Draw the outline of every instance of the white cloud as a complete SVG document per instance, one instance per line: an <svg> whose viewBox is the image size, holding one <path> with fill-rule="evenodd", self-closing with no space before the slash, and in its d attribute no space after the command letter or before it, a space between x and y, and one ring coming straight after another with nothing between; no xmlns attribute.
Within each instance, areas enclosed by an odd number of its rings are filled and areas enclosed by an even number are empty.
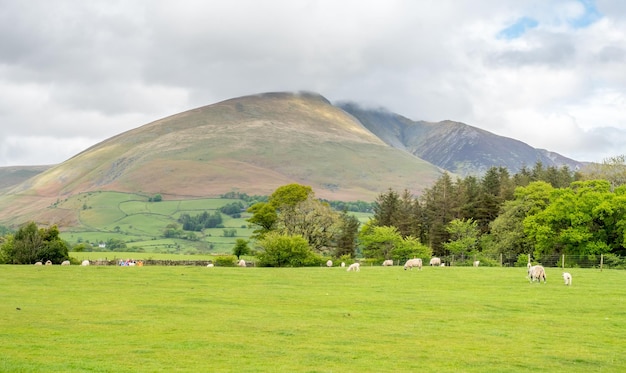
<svg viewBox="0 0 626 373"><path fill-rule="evenodd" d="M0 4L0 165L61 162L81 150L114 135L168 115L242 95L271 91L317 91L333 101L350 100L383 107L415 120L457 120L579 159L600 160L609 152L625 153L616 139L624 140L626 114L622 111L626 88L626 7L621 1L529 0L462 2L447 0L428 3L402 0L388 1L203 1L27 1L7 0ZM513 37L502 37L502 31L520 25Z"/></svg>

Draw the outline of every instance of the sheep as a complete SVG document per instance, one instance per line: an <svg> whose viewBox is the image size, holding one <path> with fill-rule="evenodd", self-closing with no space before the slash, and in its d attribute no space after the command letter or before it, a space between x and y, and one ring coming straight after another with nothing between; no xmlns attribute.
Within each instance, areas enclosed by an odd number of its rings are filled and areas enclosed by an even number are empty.
<svg viewBox="0 0 626 373"><path fill-rule="evenodd" d="M71 264L69 260L66 260L62 262L61 265L64 266L69 266Z"/></svg>
<svg viewBox="0 0 626 373"><path fill-rule="evenodd" d="M84 260L81 262L81 266L88 266L90 265L90 261L88 260Z"/></svg>
<svg viewBox="0 0 626 373"><path fill-rule="evenodd" d="M562 275L565 283L565 285L570 286L572 285L572 275L570 273L566 272L565 271Z"/></svg>
<svg viewBox="0 0 626 373"><path fill-rule="evenodd" d="M328 267L332 267L333 265L333 264L332 260L328 260L326 263L327 268Z"/></svg>
<svg viewBox="0 0 626 373"><path fill-rule="evenodd" d="M432 266L441 266L441 259L437 257L433 257L432 259L431 257L430 264Z"/></svg>
<svg viewBox="0 0 626 373"><path fill-rule="evenodd" d="M49 260L48 259L45 263L45 265L48 265L46 266L51 265L52 265L52 262Z"/></svg>
<svg viewBox="0 0 626 373"><path fill-rule="evenodd" d="M34 264L34 265L39 266L43 265L44 264L40 261L39 261L35 263Z"/></svg>
<svg viewBox="0 0 626 373"><path fill-rule="evenodd" d="M208 262L207 267L211 268L215 266L214 265L213 263L209 263Z"/></svg>
<svg viewBox="0 0 626 373"><path fill-rule="evenodd" d="M240 267L246 267L246 264L245 259L244 261L243 259L239 261L237 265Z"/></svg>
<svg viewBox="0 0 626 373"><path fill-rule="evenodd" d="M480 263L481 262L477 260L473 262L473 266L476 267L478 267Z"/></svg>
<svg viewBox="0 0 626 373"><path fill-rule="evenodd" d="M420 271L422 268L422 259L418 258L414 258L414 259L408 259L404 265L404 270L405 270L410 267L411 271L413 267L417 267Z"/></svg>
<svg viewBox="0 0 626 373"><path fill-rule="evenodd" d="M393 260L387 259L389 260L385 260L382 264L382 266L393 266Z"/></svg>
<svg viewBox="0 0 626 373"><path fill-rule="evenodd" d="M354 263L350 265L347 270L348 272L353 271L357 272L360 271L360 264L358 263Z"/></svg>
<svg viewBox="0 0 626 373"><path fill-rule="evenodd" d="M541 283L541 279L543 279L544 283L546 283L546 276L544 267L540 265L534 265L536 266L531 266L528 271L528 276L531 283L535 281L535 280L539 283Z"/></svg>
<svg viewBox="0 0 626 373"><path fill-rule="evenodd" d="M343 268L346 266L345 262L342 262L341 265L342 269Z"/></svg>

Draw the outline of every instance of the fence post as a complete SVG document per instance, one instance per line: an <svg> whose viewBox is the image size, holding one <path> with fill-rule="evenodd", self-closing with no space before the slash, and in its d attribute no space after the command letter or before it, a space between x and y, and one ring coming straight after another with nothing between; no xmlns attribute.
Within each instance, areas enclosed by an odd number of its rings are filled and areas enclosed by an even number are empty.
<svg viewBox="0 0 626 373"><path fill-rule="evenodd" d="M603 268L603 254L601 254L600 268L601 272Z"/></svg>
<svg viewBox="0 0 626 373"><path fill-rule="evenodd" d="M502 268L503 264L503 255L504 254L500 253L500 265Z"/></svg>
<svg viewBox="0 0 626 373"><path fill-rule="evenodd" d="M565 254L562 254L562 267L564 270L565 266Z"/></svg>
<svg viewBox="0 0 626 373"><path fill-rule="evenodd" d="M531 255L529 252L528 257L528 263L531 263Z"/></svg>

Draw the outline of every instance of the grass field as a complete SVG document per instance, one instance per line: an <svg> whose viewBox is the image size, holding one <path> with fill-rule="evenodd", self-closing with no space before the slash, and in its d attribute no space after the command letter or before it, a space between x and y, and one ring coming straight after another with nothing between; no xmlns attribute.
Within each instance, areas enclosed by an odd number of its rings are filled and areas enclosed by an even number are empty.
<svg viewBox="0 0 626 373"><path fill-rule="evenodd" d="M614 270L572 269L573 287L563 286L560 269L547 268L548 284L529 284L525 277L525 268L487 268L455 267L405 271L398 267L365 267L357 274L341 268L296 268L292 269L199 267L0 266L0 371L17 372L61 371L66 372L411 372L525 372L535 370L555 372L626 372L623 335L626 328L626 272Z"/></svg>

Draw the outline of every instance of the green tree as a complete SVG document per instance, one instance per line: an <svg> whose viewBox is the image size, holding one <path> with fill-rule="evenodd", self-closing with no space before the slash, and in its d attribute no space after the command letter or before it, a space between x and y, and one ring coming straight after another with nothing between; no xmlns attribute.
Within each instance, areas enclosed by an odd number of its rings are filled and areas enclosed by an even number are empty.
<svg viewBox="0 0 626 373"><path fill-rule="evenodd" d="M257 258L260 266L279 267L299 267L314 264L317 260L307 241L302 237L297 235L293 236L280 234L276 232L268 232L257 243L260 248Z"/></svg>
<svg viewBox="0 0 626 373"><path fill-rule="evenodd" d="M233 248L233 253L237 258L238 261L242 255L246 255L250 254L250 249L248 245L248 241L244 239L238 238L240 239L237 239L234 247Z"/></svg>
<svg viewBox="0 0 626 373"><path fill-rule="evenodd" d="M359 239L362 246L364 255L368 258L383 260L386 259L391 259L393 250L401 244L402 237L395 226L366 226L366 229L363 229L359 235Z"/></svg>
<svg viewBox="0 0 626 373"><path fill-rule="evenodd" d="M345 255L349 256L350 258L354 258L356 253L355 254L360 223L358 219L353 215L348 214L344 211L340 217L341 221L340 225L340 229L336 239L336 247L334 256L338 258Z"/></svg>
<svg viewBox="0 0 626 373"><path fill-rule="evenodd" d="M278 218L277 209L267 202L258 202L249 207L247 211L253 215L246 220L251 224L256 225L258 228L254 230L252 238L261 238L265 234L271 231L274 227Z"/></svg>
<svg viewBox="0 0 626 373"><path fill-rule="evenodd" d="M299 235L303 237L314 251L319 253L328 252L334 243L335 238L339 235L342 221L339 213L335 211L327 204L310 196L305 200L299 202L293 206L284 209L280 212L276 226L276 230L280 233L291 236L295 235Z"/></svg>
<svg viewBox="0 0 626 373"><path fill-rule="evenodd" d="M395 260L401 261L401 262L411 258L417 258L426 259L432 257L432 250L428 247L420 242L416 237L408 236L402 239L392 251L391 258Z"/></svg>
<svg viewBox="0 0 626 373"><path fill-rule="evenodd" d="M464 255L473 253L477 250L477 246L479 234L479 230L477 222L471 219L465 220L455 219L450 222L446 228L450 235L450 240L443 245L448 251L456 255Z"/></svg>
<svg viewBox="0 0 626 373"><path fill-rule="evenodd" d="M0 257L5 263L14 264L31 264L37 261L50 261L57 264L69 259L67 245L59 236L59 231L56 225L46 228L39 228L33 221L19 228L15 235L9 235L0 248L1 253Z"/></svg>

